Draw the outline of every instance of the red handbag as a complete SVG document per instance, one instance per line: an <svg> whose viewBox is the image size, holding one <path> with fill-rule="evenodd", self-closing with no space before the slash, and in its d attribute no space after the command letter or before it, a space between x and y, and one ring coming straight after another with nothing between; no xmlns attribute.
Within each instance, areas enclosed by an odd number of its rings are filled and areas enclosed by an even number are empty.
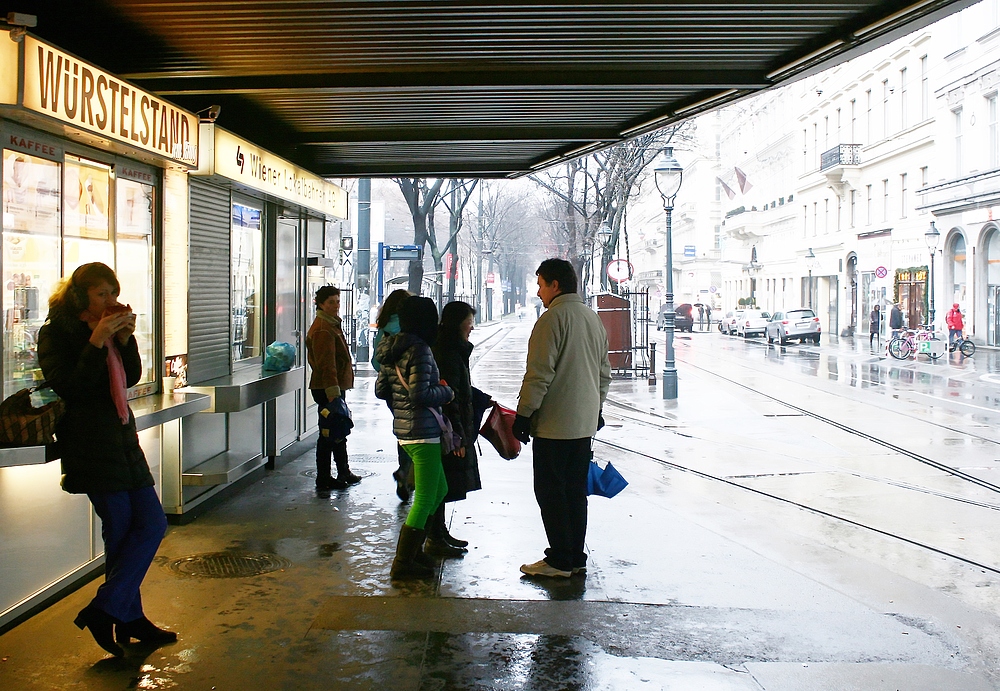
<svg viewBox="0 0 1000 691"><path fill-rule="evenodd" d="M516 458L519 454L521 449L521 442L513 436L512 428L517 412L495 402L480 431L479 434L490 442L502 458L509 460Z"/></svg>

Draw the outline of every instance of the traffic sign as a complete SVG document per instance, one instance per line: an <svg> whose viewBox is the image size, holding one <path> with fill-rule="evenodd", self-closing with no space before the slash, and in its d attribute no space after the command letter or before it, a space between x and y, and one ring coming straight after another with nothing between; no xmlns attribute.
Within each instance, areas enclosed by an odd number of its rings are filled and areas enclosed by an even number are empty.
<svg viewBox="0 0 1000 691"><path fill-rule="evenodd" d="M882 266L876 267L875 273L876 277L881 279L886 277L888 273L886 267Z"/></svg>
<svg viewBox="0 0 1000 691"><path fill-rule="evenodd" d="M616 282L620 282L628 280L633 276L633 266L629 261L622 259L616 259L608 263L606 271L609 278Z"/></svg>

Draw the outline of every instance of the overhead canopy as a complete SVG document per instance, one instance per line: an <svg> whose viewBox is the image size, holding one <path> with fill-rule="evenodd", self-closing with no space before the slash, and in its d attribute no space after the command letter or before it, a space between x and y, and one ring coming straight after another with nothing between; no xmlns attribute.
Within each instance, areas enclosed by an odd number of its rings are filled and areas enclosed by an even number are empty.
<svg viewBox="0 0 1000 691"><path fill-rule="evenodd" d="M6 9L38 15L38 25L30 31L192 111L222 105L218 124L323 176L383 176L512 177L600 148L843 61L972 4L975 0L900 2L861 0L708 0L491 2L466 0L8 0Z"/></svg>

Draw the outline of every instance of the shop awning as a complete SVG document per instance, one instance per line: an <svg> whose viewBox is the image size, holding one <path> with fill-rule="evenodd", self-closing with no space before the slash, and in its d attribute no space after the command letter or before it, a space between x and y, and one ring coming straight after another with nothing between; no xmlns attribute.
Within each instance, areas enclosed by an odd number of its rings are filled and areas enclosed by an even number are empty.
<svg viewBox="0 0 1000 691"><path fill-rule="evenodd" d="M846 60L972 4L975 0L903 2L860 0L754 0L485 2L474 0L246 0L204 3L163 0L32 0L27 10L38 15L36 34L194 112L221 104L220 125L322 176L515 176L609 145Z"/></svg>

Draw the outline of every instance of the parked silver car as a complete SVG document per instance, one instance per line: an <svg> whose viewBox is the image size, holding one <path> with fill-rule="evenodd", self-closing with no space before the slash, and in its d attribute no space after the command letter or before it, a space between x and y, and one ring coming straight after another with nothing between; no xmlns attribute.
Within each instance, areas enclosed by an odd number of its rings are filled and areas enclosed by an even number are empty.
<svg viewBox="0 0 1000 691"><path fill-rule="evenodd" d="M743 312L739 319L736 320L736 334L745 338L758 334L762 336L765 334L766 327L771 317L770 313L757 309L748 309Z"/></svg>
<svg viewBox="0 0 1000 691"><path fill-rule="evenodd" d="M800 308L781 312L775 312L766 327L766 336L769 343L777 342L783 346L791 339L796 339L803 343L810 340L817 344L820 343L821 329L819 318L813 310L808 308Z"/></svg>
<svg viewBox="0 0 1000 691"><path fill-rule="evenodd" d="M724 317L719 321L719 330L724 334L731 335L735 334L737 320L740 318L745 310L741 309L728 311Z"/></svg>

